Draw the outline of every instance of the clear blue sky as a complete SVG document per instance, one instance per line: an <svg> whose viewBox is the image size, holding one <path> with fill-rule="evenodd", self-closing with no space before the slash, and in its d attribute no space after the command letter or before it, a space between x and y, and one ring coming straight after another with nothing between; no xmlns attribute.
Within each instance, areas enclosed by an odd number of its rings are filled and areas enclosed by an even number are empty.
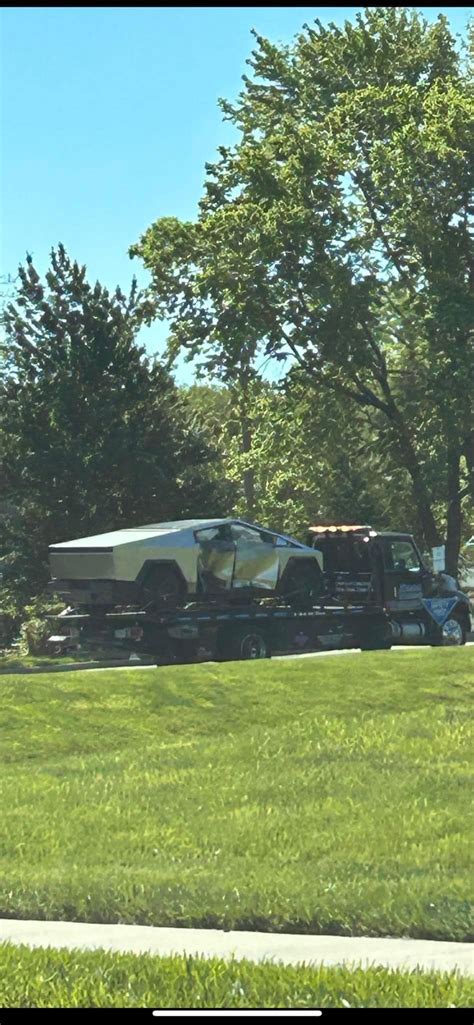
<svg viewBox="0 0 474 1025"><path fill-rule="evenodd" d="M237 96L252 44L251 28L275 41L289 41L305 22L352 19L359 7L48 8L5 8L2 13L2 141L1 274L13 274L29 250L39 270L45 271L51 246L62 240L71 255L88 267L89 276L113 287L118 284L127 289L134 272L143 285L148 279L139 262L128 258L128 248L158 216L195 217L206 161L213 159L217 145L228 140L229 127L222 124L217 98ZM469 16L469 7L419 8L431 21L441 12L446 12L454 32L463 32ZM167 327L157 324L143 335L149 352L162 350ZM190 381L191 371L180 366L179 379Z"/></svg>

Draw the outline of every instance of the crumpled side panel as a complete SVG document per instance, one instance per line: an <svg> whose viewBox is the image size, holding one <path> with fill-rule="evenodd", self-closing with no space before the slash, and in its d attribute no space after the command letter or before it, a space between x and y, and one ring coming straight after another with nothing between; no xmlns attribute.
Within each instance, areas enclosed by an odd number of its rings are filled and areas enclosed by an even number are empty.
<svg viewBox="0 0 474 1025"><path fill-rule="evenodd" d="M206 592L213 592L231 589L234 571L235 555L235 546L232 542L222 541L205 541L200 543L200 550L198 558L198 576Z"/></svg>
<svg viewBox="0 0 474 1025"><path fill-rule="evenodd" d="M237 544L234 578L234 587L253 587L260 590L274 590L277 585L279 573L279 559L278 550L269 545L258 545L254 544L244 545Z"/></svg>

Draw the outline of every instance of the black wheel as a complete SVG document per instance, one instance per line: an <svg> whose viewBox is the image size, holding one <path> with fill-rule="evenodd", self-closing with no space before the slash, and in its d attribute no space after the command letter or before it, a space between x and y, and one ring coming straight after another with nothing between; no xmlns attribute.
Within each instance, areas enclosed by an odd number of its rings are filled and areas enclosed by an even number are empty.
<svg viewBox="0 0 474 1025"><path fill-rule="evenodd" d="M181 664L191 664L197 662L198 646L196 641L182 640L174 640L173 645L173 655L177 662Z"/></svg>
<svg viewBox="0 0 474 1025"><path fill-rule="evenodd" d="M291 558L282 576L280 584L279 591L290 604L311 604L318 599L322 591L322 573L316 560Z"/></svg>
<svg viewBox="0 0 474 1025"><path fill-rule="evenodd" d="M432 642L432 646L463 646L466 642L466 630L464 625L459 618L452 616L447 619L441 628L437 638Z"/></svg>
<svg viewBox="0 0 474 1025"><path fill-rule="evenodd" d="M172 602L179 604L183 597L183 585L176 573L170 568L165 566L155 570L148 578L144 587L144 595L145 601L151 601L157 607Z"/></svg>
<svg viewBox="0 0 474 1025"><path fill-rule="evenodd" d="M268 640L263 632L253 629L251 625L246 628L242 628L235 632L228 629L218 638L217 655L221 660L252 660L269 658L271 654Z"/></svg>
<svg viewBox="0 0 474 1025"><path fill-rule="evenodd" d="M268 657L269 654L266 640L263 635L257 632L250 631L241 638L239 648L239 654L241 659L259 659Z"/></svg>

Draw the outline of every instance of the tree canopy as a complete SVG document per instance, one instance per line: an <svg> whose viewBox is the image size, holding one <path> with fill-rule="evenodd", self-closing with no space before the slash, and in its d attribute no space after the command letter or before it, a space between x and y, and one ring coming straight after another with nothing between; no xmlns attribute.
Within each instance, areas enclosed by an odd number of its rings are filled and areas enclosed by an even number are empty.
<svg viewBox="0 0 474 1025"><path fill-rule="evenodd" d="M61 245L51 253L51 266L43 281L29 257L19 271L20 281L15 301L7 304L3 319L6 335L6 361L1 391L2 554L12 571L15 593L26 599L39 591L48 579L47 544L129 525L199 515L223 515L230 502L223 485L209 472L217 453L193 421L193 413L161 362L149 359L136 340L146 301L134 282L128 296L118 288L112 294L98 282L92 286L86 279L86 268L72 261Z"/></svg>
<svg viewBox="0 0 474 1025"><path fill-rule="evenodd" d="M254 366L261 355L290 358L315 395L326 390L369 415L374 438L391 454L392 466L410 479L422 540L432 546L446 536L448 568L455 572L460 544L463 505L474 499L474 437L472 397L474 390L472 215L474 132L472 80L444 17L429 25L417 12L399 8L367 8L353 23L306 26L290 46L280 46L258 36L243 89L235 103L220 101L224 115L238 131L237 143L219 149L218 159L206 166L207 176L196 222L181 222L174 217L157 220L131 250L151 270L154 314L171 320L170 352L185 348L209 371L233 382L236 366Z"/></svg>
<svg viewBox="0 0 474 1025"><path fill-rule="evenodd" d="M245 447L240 409L230 388L196 384L184 391L195 412L197 421L213 434L221 458L214 472L233 483L235 489L234 510L236 514L293 534L304 540L309 523L322 522L331 523L339 520L376 523L379 529L389 529L398 520L409 531L418 533L419 526L406 475L390 465L390 456L382 445L375 446L363 410L353 409L329 391L321 391L316 402L302 379L290 381L285 388L255 380L246 392L246 428L249 444Z"/></svg>

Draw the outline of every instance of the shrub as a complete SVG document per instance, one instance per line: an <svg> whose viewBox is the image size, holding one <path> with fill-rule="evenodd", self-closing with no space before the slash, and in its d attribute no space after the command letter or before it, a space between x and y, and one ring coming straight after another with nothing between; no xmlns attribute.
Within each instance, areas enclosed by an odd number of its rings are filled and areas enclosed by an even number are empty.
<svg viewBox="0 0 474 1025"><path fill-rule="evenodd" d="M60 612L64 607L64 603L53 600L40 595L29 605L25 607L25 619L22 624L20 635L20 651L25 654L36 655L49 654L48 639L52 632L52 624L46 617Z"/></svg>

